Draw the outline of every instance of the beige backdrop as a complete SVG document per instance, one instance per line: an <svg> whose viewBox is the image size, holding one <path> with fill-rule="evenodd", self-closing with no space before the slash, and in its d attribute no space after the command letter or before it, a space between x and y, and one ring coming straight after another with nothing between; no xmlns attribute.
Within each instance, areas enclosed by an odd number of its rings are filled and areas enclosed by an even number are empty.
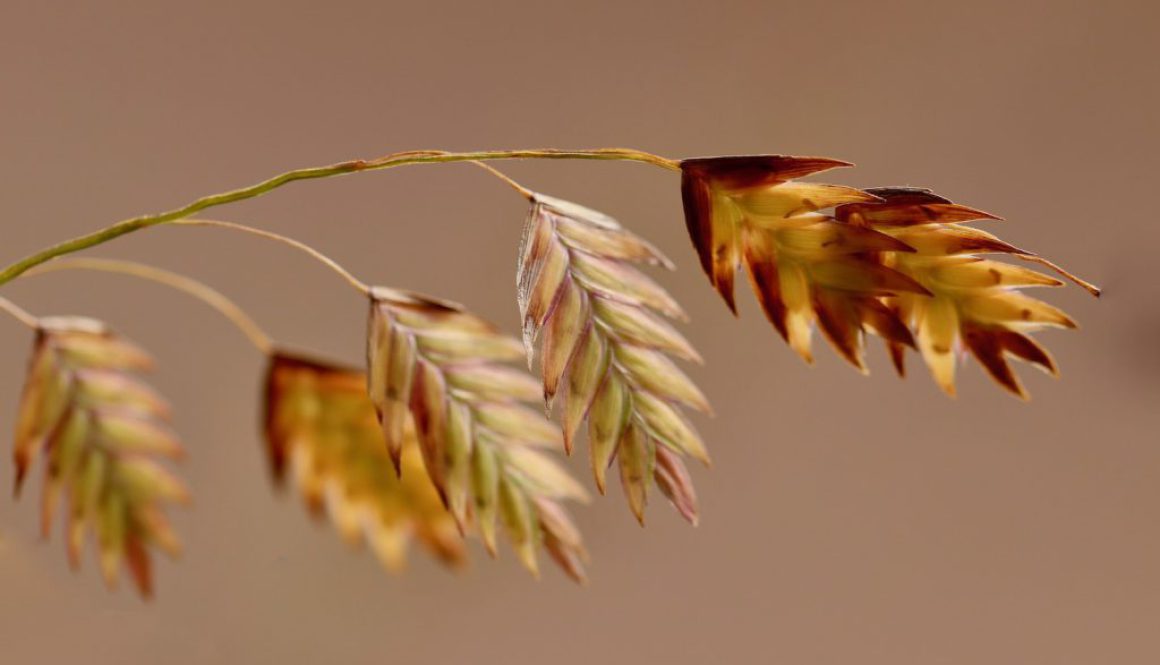
<svg viewBox="0 0 1160 665"><path fill-rule="evenodd" d="M860 163L834 179L853 185L920 184L1004 216L1003 237L1047 254L1107 288L1100 302L1071 287L1050 295L1083 323L1082 331L1043 335L1063 368L1061 382L1024 370L1035 401L1022 405L989 385L975 365L964 370L958 400L945 399L922 371L900 383L876 347L871 378L860 377L824 348L812 370L792 356L745 295L735 321L705 283L685 235L674 175L636 164L512 163L509 171L532 187L607 210L674 256L681 270L662 279L693 314L687 332L709 363L693 372L717 407L718 418L698 420L717 465L693 472L703 501L703 525L692 530L658 503L645 530L635 526L618 491L579 513L594 559L591 588L576 589L552 569L536 584L505 554L493 564L477 548L470 571L453 576L419 556L406 576L392 577L308 520L297 502L271 494L256 432L260 361L241 336L211 312L178 294L116 276L60 274L12 284L3 293L39 313L84 313L108 319L156 352L162 364L156 383L177 402L197 506L176 517L189 549L181 563L160 565L157 602L104 592L91 562L80 576L68 573L60 540L38 542L34 501L0 501L0 658L3 662L170 663L240 662L555 663L1145 663L1160 660L1160 340L1159 223L1151 217L1156 170L1156 10L1150 2L760 2L554 3L50 2L5 1L0 12L0 259L7 260L123 217L163 209L290 168L407 149L634 146L676 157L741 152L819 153ZM517 329L512 264L525 208L508 190L471 167L450 164L301 184L218 213L314 242L368 280L442 294ZM160 229L117 241L95 254L148 260L202 277L232 295L285 340L355 362L361 358L364 306L331 274L288 249L210 229ZM10 430L30 339L17 324L0 320L0 414Z"/></svg>

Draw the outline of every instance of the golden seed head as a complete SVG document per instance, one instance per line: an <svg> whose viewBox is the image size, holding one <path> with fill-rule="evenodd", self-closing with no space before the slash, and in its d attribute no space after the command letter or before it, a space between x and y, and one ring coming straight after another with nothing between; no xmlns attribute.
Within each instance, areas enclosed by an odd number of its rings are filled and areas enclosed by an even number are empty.
<svg viewBox="0 0 1160 665"><path fill-rule="evenodd" d="M402 475L397 475L388 454L374 408L366 392L365 372L277 352L270 358L265 393L265 433L269 463L275 481L282 486L290 477L309 509L316 514L326 514L347 542L368 544L385 567L395 572L404 566L407 546L414 539L446 564L457 566L467 560L463 539L454 520L443 505L436 488L426 474L414 429L409 423L404 427L401 458Z"/></svg>
<svg viewBox="0 0 1160 665"><path fill-rule="evenodd" d="M963 349L969 351L1005 389L1025 398L1024 390L1005 361L1007 354L1055 372L1054 362L1026 334L1045 327L1074 327L1074 322L1056 308L1018 293L1019 288L1062 285L1059 280L1026 268L981 258L977 254L1002 253L1050 266L1093 292L1099 291L1050 264L983 231L962 224L997 216L952 202L925 190L910 188L857 189L834 185L799 182L793 179L843 163L825 159L768 156L748 158L706 158L682 162L682 187L687 226L708 277L734 312L733 279L743 264L766 316L795 351L809 362L812 358L810 337L815 323L841 356L864 372L864 331L883 337L901 374L905 347L918 348L944 391L954 394L954 366Z"/></svg>
<svg viewBox="0 0 1160 665"><path fill-rule="evenodd" d="M920 352L939 386L949 394L954 394L955 365L969 351L998 384L1016 396L1027 399L1027 393L1007 361L1010 356L1032 364L1055 376L1057 368L1049 353L1028 335L1044 328L1074 328L1076 323L1059 309L1021 293L1022 289L1041 286L1061 286L1063 281L1023 266L983 258L979 255L998 253L1025 259L1034 256L984 231L963 225L969 222L997 217L950 201L926 190L891 188L872 190L882 201L850 208L838 207L836 215L847 222L867 224L913 247L915 252L887 255L883 260L924 286L931 295L919 297L904 293L888 300L888 305L914 330ZM901 372L902 349L890 349Z"/></svg>

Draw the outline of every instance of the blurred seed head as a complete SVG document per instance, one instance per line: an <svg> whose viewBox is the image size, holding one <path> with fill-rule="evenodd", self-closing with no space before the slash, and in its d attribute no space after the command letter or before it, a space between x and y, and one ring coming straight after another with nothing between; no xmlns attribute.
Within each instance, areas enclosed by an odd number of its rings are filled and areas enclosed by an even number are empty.
<svg viewBox="0 0 1160 665"><path fill-rule="evenodd" d="M158 548L176 557L181 546L162 509L165 504L189 502L188 490L158 461L179 458L183 449L167 425L169 405L135 375L153 365L147 353L111 331L101 322L83 318L47 318L40 321L21 402L14 447L17 494L37 457L45 457L42 491L42 529L47 537L61 502L65 500L67 546L71 565L78 567L89 531L96 535L101 571L110 588L116 585L122 565L128 568L139 592L146 597L152 595L153 583L149 549Z"/></svg>
<svg viewBox="0 0 1160 665"><path fill-rule="evenodd" d="M403 569L409 543L415 540L447 565L458 566L466 561L466 550L462 535L425 471L413 425L404 424L400 461L403 473L400 478L393 467L374 408L366 392L365 372L284 353L276 353L270 357L266 381L264 417L268 459L275 483L283 487L290 478L313 515L328 517L345 540L352 544L367 543L388 571Z"/></svg>

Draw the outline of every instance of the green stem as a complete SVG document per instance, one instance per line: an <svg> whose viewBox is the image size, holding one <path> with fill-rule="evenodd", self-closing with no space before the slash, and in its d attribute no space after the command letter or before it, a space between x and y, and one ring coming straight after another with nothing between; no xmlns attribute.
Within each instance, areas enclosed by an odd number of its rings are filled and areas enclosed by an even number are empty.
<svg viewBox="0 0 1160 665"><path fill-rule="evenodd" d="M209 208L259 196L294 181L325 178L412 164L519 159L575 159L642 162L671 170L679 170L679 162L645 152L629 149L604 148L591 150L562 150L540 149L453 153L438 151L412 151L395 153L371 160L355 160L327 166L293 170L248 187L203 197L174 210L127 219L100 230L54 245L9 265L0 272L0 285L6 284L30 269L54 258L98 245L131 232L187 217Z"/></svg>

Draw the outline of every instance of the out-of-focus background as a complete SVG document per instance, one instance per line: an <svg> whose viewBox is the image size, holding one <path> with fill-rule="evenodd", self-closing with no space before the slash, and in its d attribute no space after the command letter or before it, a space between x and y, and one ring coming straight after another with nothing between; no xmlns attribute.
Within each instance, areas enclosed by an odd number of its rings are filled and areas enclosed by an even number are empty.
<svg viewBox="0 0 1160 665"><path fill-rule="evenodd" d="M4 662L170 663L253 662L707 663L1146 663L1160 659L1160 224L1152 217L1157 165L1157 9L1148 2L700 2L609 3L7 2L0 12L0 255L3 262L126 216L161 210L292 168L409 149L633 146L675 157L751 152L829 155L859 163L829 179L856 186L920 184L1009 220L988 226L1013 243L1040 251L1107 288L1098 302L1072 286L1047 295L1081 321L1081 331L1042 334L1063 369L1062 381L1023 369L1034 401L1023 404L992 387L974 364L962 371L958 400L944 398L917 363L909 381L896 380L875 344L870 378L857 375L820 344L813 369L792 356L746 294L736 321L708 287L685 236L675 175L641 165L606 163L510 163L506 169L530 187L606 210L671 254L681 270L660 278L693 315L686 332L708 361L692 372L717 407L718 418L696 420L715 457L714 469L695 469L704 522L693 530L657 500L645 530L635 525L617 488L578 514L594 559L590 588L576 588L551 569L536 583L505 553L493 563L476 547L470 571L451 575L416 551L409 572L393 578L308 519L297 500L271 492L256 423L262 361L228 323L182 295L117 276L61 273L12 283L3 294L36 312L104 317L158 355L157 385L178 404L177 423L192 452L183 469L196 495L195 507L175 514L188 549L181 563L159 565L159 599L147 606L127 590L106 594L91 559L79 576L68 572L61 540L38 541L35 493L19 504L0 500L0 648ZM525 204L471 166L447 164L301 184L213 214L291 234L336 257L367 281L439 293L517 330L513 267ZM160 228L119 240L92 254L146 260L203 278L233 296L282 339L354 363L362 358L365 305L328 271L284 247L211 229ZM11 429L31 338L18 324L0 320L0 428ZM571 463L587 482L583 455Z"/></svg>

